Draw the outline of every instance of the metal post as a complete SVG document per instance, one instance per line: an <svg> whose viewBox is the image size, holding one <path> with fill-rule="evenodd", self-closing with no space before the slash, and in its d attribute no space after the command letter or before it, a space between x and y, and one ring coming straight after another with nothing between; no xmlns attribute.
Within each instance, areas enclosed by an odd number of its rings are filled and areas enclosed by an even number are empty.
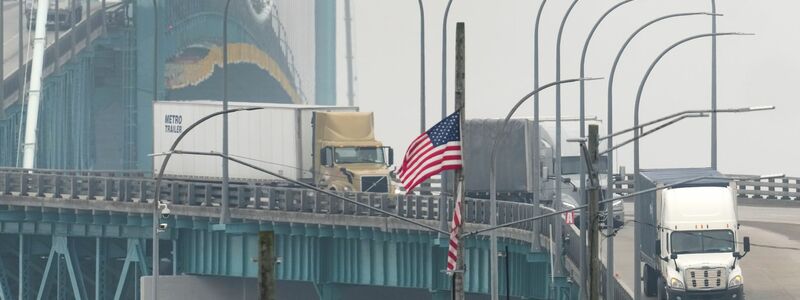
<svg viewBox="0 0 800 300"><path fill-rule="evenodd" d="M33 55L31 60L30 83L29 87L30 91L28 105L28 109L26 113L25 132L23 150L23 168L30 169L34 168L36 159L36 154L38 126L38 121L40 109L40 104L44 63L44 57L46 45L46 31L47 15L49 7L49 2L45 1L39 1L36 7L36 28L34 32L33 51ZM19 74L23 74L22 69L18 69ZM24 89L18 92L24 95Z"/></svg>
<svg viewBox="0 0 800 300"><path fill-rule="evenodd" d="M697 12L699 13L684 13L672 14L660 17L650 21L641 26L630 35L619 50L612 65L608 81L607 96L608 100L607 115L607 133L608 137L606 150L614 148L613 139L613 84L618 64L624 52L632 40L642 31L649 26L659 21L671 18L683 16L702 15L708 15L708 13ZM613 248L614 250L613 236L606 239L607 244L606 251L606 278L613 278L614 270L614 263ZM610 188L614 185L612 168L613 164L613 151L607 152L607 188L606 200L610 198L614 195ZM605 299L614 299L614 288L612 280L606 280L607 285ZM613 228L613 218L607 218L607 228ZM607 213L609 216L613 215L613 206L607 206Z"/></svg>
<svg viewBox="0 0 800 300"><path fill-rule="evenodd" d="M600 294L599 290L600 286L599 237L599 213L598 209L600 198L601 188L599 183L597 167L599 142L598 137L599 125L589 125L588 154L587 158L590 170L590 194L588 199L589 211L588 217L590 221L589 232L589 277L588 288L590 300L600 300ZM613 277L605 279L613 281ZM609 214L606 218L613 218ZM607 206L612 206L610 202Z"/></svg>
<svg viewBox="0 0 800 300"><path fill-rule="evenodd" d="M5 95L5 72L4 65L5 60L4 51L4 45L0 45L0 102L5 102L6 98ZM5 41L4 30L5 29L4 22L4 10L0 4L0 41ZM3 111L0 111L0 115L2 115Z"/></svg>
<svg viewBox="0 0 800 300"><path fill-rule="evenodd" d="M354 94L353 79L354 75L353 70L352 37L352 26L351 5L351 0L344 0L345 29L346 51L346 60L347 74L348 78L347 85L348 90L347 92L348 102L348 106L354 106Z"/></svg>
<svg viewBox="0 0 800 300"><path fill-rule="evenodd" d="M447 76L446 67L447 57L446 53L447 49L447 21L451 5L454 0L449 0L446 7L443 19L442 44L442 75L441 82L442 80L441 101L441 118L443 119L447 117L446 100L447 86L446 82ZM447 211L447 177L442 174L440 198L438 208L441 213L442 212ZM439 213L440 229L445 232L448 231L447 218L446 214ZM440 234L441 239L447 238L445 234Z"/></svg>
<svg viewBox="0 0 800 300"><path fill-rule="evenodd" d="M160 274L159 265L160 260L159 253L159 239L158 235L160 214L159 210L160 196L160 176L156 183L156 192L154 196L152 220L152 276L153 280L152 291L152 300L158 300L158 279ZM153 84L152 88L153 102L154 103L158 101L158 39L159 34L158 25L158 7L157 0L152 0L153 8L153 32L154 36L153 47ZM74 41L74 34L72 34L73 39Z"/></svg>
<svg viewBox="0 0 800 300"><path fill-rule="evenodd" d="M18 100L20 104L20 114L19 131L17 139L16 163L17 167L22 167L22 149L23 141L22 137L23 119L24 111L25 107L24 102L24 84L25 76L17 76L18 90ZM23 59L24 55L23 46L23 18L24 16L23 11L24 1L20 0L18 2L18 49L17 53L18 59L18 66L17 70L18 74L23 74Z"/></svg>
<svg viewBox="0 0 800 300"><path fill-rule="evenodd" d="M738 33L710 33L696 35L683 39L673 44L660 53L660 55L653 61L640 82L635 102L634 119L634 128L639 127L639 112L641 96L645 85L652 71L659 61L670 51L679 45L692 40L705 37L729 35L742 35ZM641 235L641 225L634 223L634 229L635 233L634 240L634 300L641 300L641 280L635 280L641 278L641 255L640 251ZM638 180L640 171L639 150L639 139L641 128L634 129L634 180ZM634 198L635 215L639 215L640 208L642 209L637 197ZM634 187L636 191L640 190L640 184L634 183Z"/></svg>
<svg viewBox="0 0 800 300"><path fill-rule="evenodd" d="M717 39L716 35L711 37L712 42L711 69L711 109L716 111L717 107ZM715 170L717 169L717 113L715 112L711 114L711 168ZM717 33L716 6L716 0L711 0L712 14L712 33Z"/></svg>
<svg viewBox="0 0 800 300"><path fill-rule="evenodd" d="M424 9L423 5L422 0L418 0L418 3L420 15L420 131L421 133L426 131L425 112L425 44L425 25Z"/></svg>
<svg viewBox="0 0 800 300"><path fill-rule="evenodd" d="M533 214L536 215L540 214L540 201L543 194L541 191L542 178L541 169L541 154L539 102L539 96L537 93L534 97L534 125L535 129L533 135L534 144L533 163L534 170L533 191ZM539 89L539 28L542 12L547 0L542 0L535 19L534 38L534 89ZM541 248L539 237L540 235L540 222L534 222L532 228L532 239L531 248L532 252L539 252Z"/></svg>
<svg viewBox="0 0 800 300"><path fill-rule="evenodd" d="M268 300L274 300L276 287L275 282L275 260L274 255L275 241L274 232L268 231L259 232L259 299Z"/></svg>
<svg viewBox="0 0 800 300"><path fill-rule="evenodd" d="M634 0L624 0L609 8L595 23L586 39L581 53L580 70L580 77L585 77L585 66L586 56L589 44L599 26L611 12L624 5ZM582 287L586 282L587 274L585 248L586 230L587 218L581 218L579 223L581 241L580 252L580 261L581 279ZM580 138L585 137L585 83L581 82L579 86L580 91L579 116ZM586 194L585 188L586 176L586 169L582 163L580 166L580 182L579 184L581 201L585 204ZM581 151L581 156L583 155Z"/></svg>
<svg viewBox="0 0 800 300"><path fill-rule="evenodd" d="M466 117L465 110L465 26L463 22L458 22L456 30L455 79L455 103L454 108L456 111L460 110L459 125L462 144L466 144L463 139L464 135L464 125ZM464 254L463 247L460 247L456 265L456 272L453 273L453 283L454 297L458 300L466 299L464 289ZM465 188L463 182L463 172L464 164L462 161L462 168L454 171L454 198L465 194ZM464 207L462 204L460 214L462 217L462 225L464 218ZM464 226L463 225L459 227L457 235L462 235ZM460 241L460 245L465 245L464 241ZM454 200L454 210L456 208Z"/></svg>
<svg viewBox="0 0 800 300"><path fill-rule="evenodd" d="M554 171L556 179L555 188L555 200L552 207L556 210L560 210L562 206L562 197L561 192L562 180L561 135L561 93L560 84L556 88L556 119L555 142L555 166ZM556 256L554 270L556 276L562 276L563 272L562 257L563 226L562 222L555 222L555 235L556 247L552 250ZM563 17L559 28L556 45L556 81L559 81L561 77L561 42L564 28L568 17L579 0L573 0L571 4Z"/></svg>
<svg viewBox="0 0 800 300"><path fill-rule="evenodd" d="M507 245L505 247L505 260L506 290L506 300L510 300L511 291L510 290L510 270L509 265L510 267L509 260L509 249Z"/></svg>
<svg viewBox="0 0 800 300"><path fill-rule="evenodd" d="M223 24L223 98L223 111L228 111L228 43L227 30L229 6L231 1L227 0L224 11ZM227 224L229 221L229 165L228 158L223 156L222 163L222 199L219 224ZM223 114L223 127L222 152L227 156L229 151L228 146L228 114Z"/></svg>

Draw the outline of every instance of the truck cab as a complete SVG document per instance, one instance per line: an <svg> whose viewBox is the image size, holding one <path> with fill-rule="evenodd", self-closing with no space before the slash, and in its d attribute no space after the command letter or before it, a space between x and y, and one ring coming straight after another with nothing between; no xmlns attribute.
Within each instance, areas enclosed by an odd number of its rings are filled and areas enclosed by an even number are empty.
<svg viewBox="0 0 800 300"><path fill-rule="evenodd" d="M750 250L749 238L741 236L738 223L736 186L734 182L707 181L699 184L667 188L655 193L655 201L648 203L646 198L644 209L653 213L655 218L644 217L639 220L643 221L643 242L652 244L654 251L650 252L644 244L642 256L645 261L645 294L663 299L744 299L742 270L738 262ZM668 184L664 182L657 182L656 186Z"/></svg>
<svg viewBox="0 0 800 300"><path fill-rule="evenodd" d="M390 165L393 165L393 150L374 138L373 113L369 112L314 112L313 124L314 128L314 135L313 142L316 155L314 165L316 169L314 173L317 186L332 190L347 192L351 191L385 193L394 193L394 187L392 182Z"/></svg>

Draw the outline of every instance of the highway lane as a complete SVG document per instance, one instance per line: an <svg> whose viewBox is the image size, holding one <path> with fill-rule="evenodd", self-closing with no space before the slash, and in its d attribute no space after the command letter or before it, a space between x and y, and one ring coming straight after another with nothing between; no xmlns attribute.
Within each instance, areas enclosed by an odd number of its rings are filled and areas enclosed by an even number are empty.
<svg viewBox="0 0 800 300"><path fill-rule="evenodd" d="M753 244L752 251L741 262L745 283L745 293L747 299L800 299L800 251L800 208L792 207L767 207L739 206L742 234L750 237ZM615 237L615 275L628 288L633 288L633 228L632 223L628 223ZM625 203L626 220L633 220L633 203ZM605 241L601 241L601 257L605 258Z"/></svg>

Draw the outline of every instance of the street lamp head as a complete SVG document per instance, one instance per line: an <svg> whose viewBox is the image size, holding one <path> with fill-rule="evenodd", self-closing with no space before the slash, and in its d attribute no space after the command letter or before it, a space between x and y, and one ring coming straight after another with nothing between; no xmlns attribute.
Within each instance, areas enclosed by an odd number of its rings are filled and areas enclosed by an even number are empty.
<svg viewBox="0 0 800 300"><path fill-rule="evenodd" d="M724 14L716 13L710 13L704 12L706 13L699 13L699 14L711 16L716 16L721 17L719 16L724 16Z"/></svg>
<svg viewBox="0 0 800 300"><path fill-rule="evenodd" d="M567 142L576 143L580 143L582 144L587 142L587 138L571 138L567 139Z"/></svg>
<svg viewBox="0 0 800 300"><path fill-rule="evenodd" d="M753 106L755 107L750 107L746 110L751 111L758 111L769 110L773 110L777 107L773 106Z"/></svg>
<svg viewBox="0 0 800 300"><path fill-rule="evenodd" d="M770 179L783 178L785 177L785 174L781 174L783 173L779 174L773 174L763 175L758 178L764 180Z"/></svg>

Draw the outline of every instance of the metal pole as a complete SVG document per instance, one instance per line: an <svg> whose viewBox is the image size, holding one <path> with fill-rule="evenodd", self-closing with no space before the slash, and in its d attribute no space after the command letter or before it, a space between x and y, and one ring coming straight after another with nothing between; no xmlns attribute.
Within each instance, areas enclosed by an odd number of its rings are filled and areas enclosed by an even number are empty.
<svg viewBox="0 0 800 300"><path fill-rule="evenodd" d="M599 142L598 137L599 125L590 125L589 131L588 152L584 146L584 155L590 171L590 194L588 200L588 216L590 221L589 234L589 266L588 295L590 300L600 300L600 282L599 241L599 205L601 189L599 182L597 167ZM613 281L613 277L605 279ZM612 215L605 218L612 218Z"/></svg>
<svg viewBox="0 0 800 300"><path fill-rule="evenodd" d="M450 9L453 0L449 0L446 7L443 19L442 42L442 75L441 82L442 80L441 101L441 118L443 119L447 117L447 109L446 100L447 86L446 82L447 76L446 68L447 62L447 22ZM447 177L442 174L440 198L438 208L440 212L447 211ZM440 214L439 217L441 230L446 232L448 229L446 214ZM442 239L448 238L443 234L438 237Z"/></svg>
<svg viewBox="0 0 800 300"><path fill-rule="evenodd" d="M555 149L555 166L554 171L556 179L555 186L555 200L552 207L557 210L561 209L562 203L562 196L561 192L562 182L562 178L561 137L561 92L560 85L556 87L556 102L555 106L556 112ZM559 222L555 222L554 226L554 230L556 246L553 252L556 258L555 263L554 270L555 276L562 276L564 272L562 262L563 223ZM561 77L561 44L564 28L568 17L579 0L573 0L563 17L559 28L556 45L556 81L559 81Z"/></svg>
<svg viewBox="0 0 800 300"><path fill-rule="evenodd" d="M61 26L60 21L60 15L59 11L60 9L59 4L60 0L55 0L55 35L54 39L55 43L54 51L55 55L54 68L54 73L57 74L59 73L60 61L60 49L59 45Z"/></svg>
<svg viewBox="0 0 800 300"><path fill-rule="evenodd" d="M36 159L37 136L38 130L42 81L44 64L44 56L46 45L46 29L47 15L49 7L49 2L41 1L36 4L36 27L34 32L33 49L31 64L30 78L28 108L26 114L25 130L23 150L23 168L30 169L34 168ZM24 93L24 89L19 92Z"/></svg>
<svg viewBox="0 0 800 300"><path fill-rule="evenodd" d="M716 35L711 37L712 42L711 69L711 109L716 111L717 105L717 39ZM711 168L716 170L718 165L717 158L717 114L712 112L711 117ZM712 14L712 33L717 33L716 6L716 0L711 0Z"/></svg>
<svg viewBox="0 0 800 300"><path fill-rule="evenodd" d="M4 53L4 45L0 45L0 102L5 102L6 98L5 91L5 71L4 66L5 58ZM5 38L4 31L5 28L4 23L4 15L5 11L3 6L0 4L0 41L5 42ZM0 115L2 115L2 111L0 111Z"/></svg>
<svg viewBox="0 0 800 300"><path fill-rule="evenodd" d="M539 96L537 93L534 97L534 127L533 138L534 142L533 167L534 171L533 190L533 214L540 214L540 201L543 194L541 191L542 178L541 169L541 152L540 129ZM547 0L542 0L537 13L535 21L534 36L534 89L539 89L539 31L541 16ZM541 229L539 222L534 222L532 228L532 233L531 252L540 252L541 246L539 238Z"/></svg>
<svg viewBox="0 0 800 300"><path fill-rule="evenodd" d="M454 109L460 112L459 122L460 134L460 140L464 145L464 125L466 117L465 108L465 24L458 21L456 31L455 77L455 102ZM464 284L464 248L460 247L457 258L456 265L456 272L453 273L454 287L454 296L457 300L461 300L465 299ZM463 176L464 163L462 161L462 168L454 170L454 203L453 210L457 208L455 203L457 195L465 195L465 190ZM463 233L464 207L462 204L460 213L462 222L462 226L459 227L457 234L459 236Z"/></svg>
<svg viewBox="0 0 800 300"><path fill-rule="evenodd" d="M595 78L580 78L576 79L571 79L552 82L538 88L521 98L509 112L501 126L496 133L490 153L490 171L489 175L490 187L490 226L497 226L497 210L496 187L496 151L497 146L504 137L506 133L505 129L509 120L519 107L523 103L532 96L547 88L565 83L587 80L595 80ZM498 273L497 258L498 254L497 247L497 235L493 230L490 234L490 291L492 300L498 300Z"/></svg>
<svg viewBox="0 0 800 300"><path fill-rule="evenodd" d="M348 100L348 106L354 106L354 98L353 75L353 64L352 41L352 30L351 1L349 0L345 0L344 3L345 25L346 59L347 74L348 78L347 85L348 90L347 94Z"/></svg>
<svg viewBox="0 0 800 300"><path fill-rule="evenodd" d="M609 14L618 8L634 0L624 0L609 8L595 23L586 39L581 53L580 70L580 77L585 77L585 66L586 56L589 44L593 37L597 29ZM580 237L582 242L580 248L580 265L582 285L586 284L587 273L585 247L587 218L581 218L579 226L580 230ZM579 86L580 91L579 116L580 138L585 137L585 83L581 82ZM586 176L586 170L583 164L580 165L580 181L579 185L581 201L585 204L586 194L585 188ZM580 155L583 156L582 150Z"/></svg>
<svg viewBox="0 0 800 300"><path fill-rule="evenodd" d="M613 149L613 139L613 84L617 67L621 57L629 44L639 33L652 24L667 19L681 16L702 15L708 15L708 13L697 12L699 13L684 13L672 14L660 17L650 21L641 26L631 34L620 48L614 61L610 72L607 91L608 95L607 120L607 135L609 136L606 149ZM606 278L614 278L614 258L613 254L614 248L614 238L609 236L606 240L607 245L606 250ZM614 183L613 178L613 152L607 153L607 194L605 199L609 199L613 194L612 188ZM614 299L614 288L612 280L607 280L606 294L604 299ZM609 205L606 209L608 217L613 215L613 207ZM613 218L607 218L607 228L613 228Z"/></svg>
<svg viewBox="0 0 800 300"><path fill-rule="evenodd" d="M164 171L162 165L156 184L156 192L154 196L152 222L152 276L153 280L152 291L152 300L158 300L158 291L159 263L160 259L159 254L159 239L158 235L160 212L159 212L161 176ZM153 6L153 32L154 36L153 57L153 84L152 89L153 103L158 102L158 37L159 33L158 26L158 7L157 0L152 0ZM74 41L74 31L72 35Z"/></svg>
<svg viewBox="0 0 800 300"><path fill-rule="evenodd" d="M670 51L679 45L692 40L705 37L729 35L742 35L739 33L711 33L707 34L701 34L692 36L679 41L673 44L660 53L660 54L651 64L641 81L638 89L635 102L634 119L634 127L639 126L639 111L642 92L645 84L654 68L661 59ZM641 277L641 255L640 251L641 245L641 227L638 223L634 223L634 229L635 233L634 242L634 296L634 300L641 300L641 280L635 280ZM638 180L640 171L639 150L639 141L640 129L635 129L634 134L634 180ZM640 215L639 212L642 208L639 204L637 196L634 201L634 205L635 215ZM634 188L638 191L641 185L635 183Z"/></svg>
<svg viewBox="0 0 800 300"><path fill-rule="evenodd" d="M222 51L223 55L223 106L222 110L227 112L228 108L228 42L227 31L229 6L231 1L227 0L224 10L223 23L223 47ZM222 199L219 224L227 224L229 221L229 165L228 158L223 156L222 163ZM222 152L227 156L229 151L228 144L228 114L223 114L223 127Z"/></svg>
<svg viewBox="0 0 800 300"><path fill-rule="evenodd" d="M19 0L18 7L18 50L17 54L18 58L18 63L17 74L21 76L17 76L18 90L18 100L20 104L20 123L17 150L17 166L21 168L23 155L22 154L23 138L22 134L23 126L23 119L25 106L24 101L25 97L24 86L25 76L22 76L24 67L23 60L25 53L23 49L23 16L24 18L23 10L24 2L23 0Z"/></svg>
<svg viewBox="0 0 800 300"><path fill-rule="evenodd" d="M425 25L424 9L423 5L422 0L418 0L419 11L420 15L420 131L421 133L426 131L425 112L425 44Z"/></svg>
<svg viewBox="0 0 800 300"><path fill-rule="evenodd" d="M507 244L505 247L505 269L506 281L505 279L506 287L506 300L510 300L511 291L510 290L510 284L509 255L509 249Z"/></svg>

